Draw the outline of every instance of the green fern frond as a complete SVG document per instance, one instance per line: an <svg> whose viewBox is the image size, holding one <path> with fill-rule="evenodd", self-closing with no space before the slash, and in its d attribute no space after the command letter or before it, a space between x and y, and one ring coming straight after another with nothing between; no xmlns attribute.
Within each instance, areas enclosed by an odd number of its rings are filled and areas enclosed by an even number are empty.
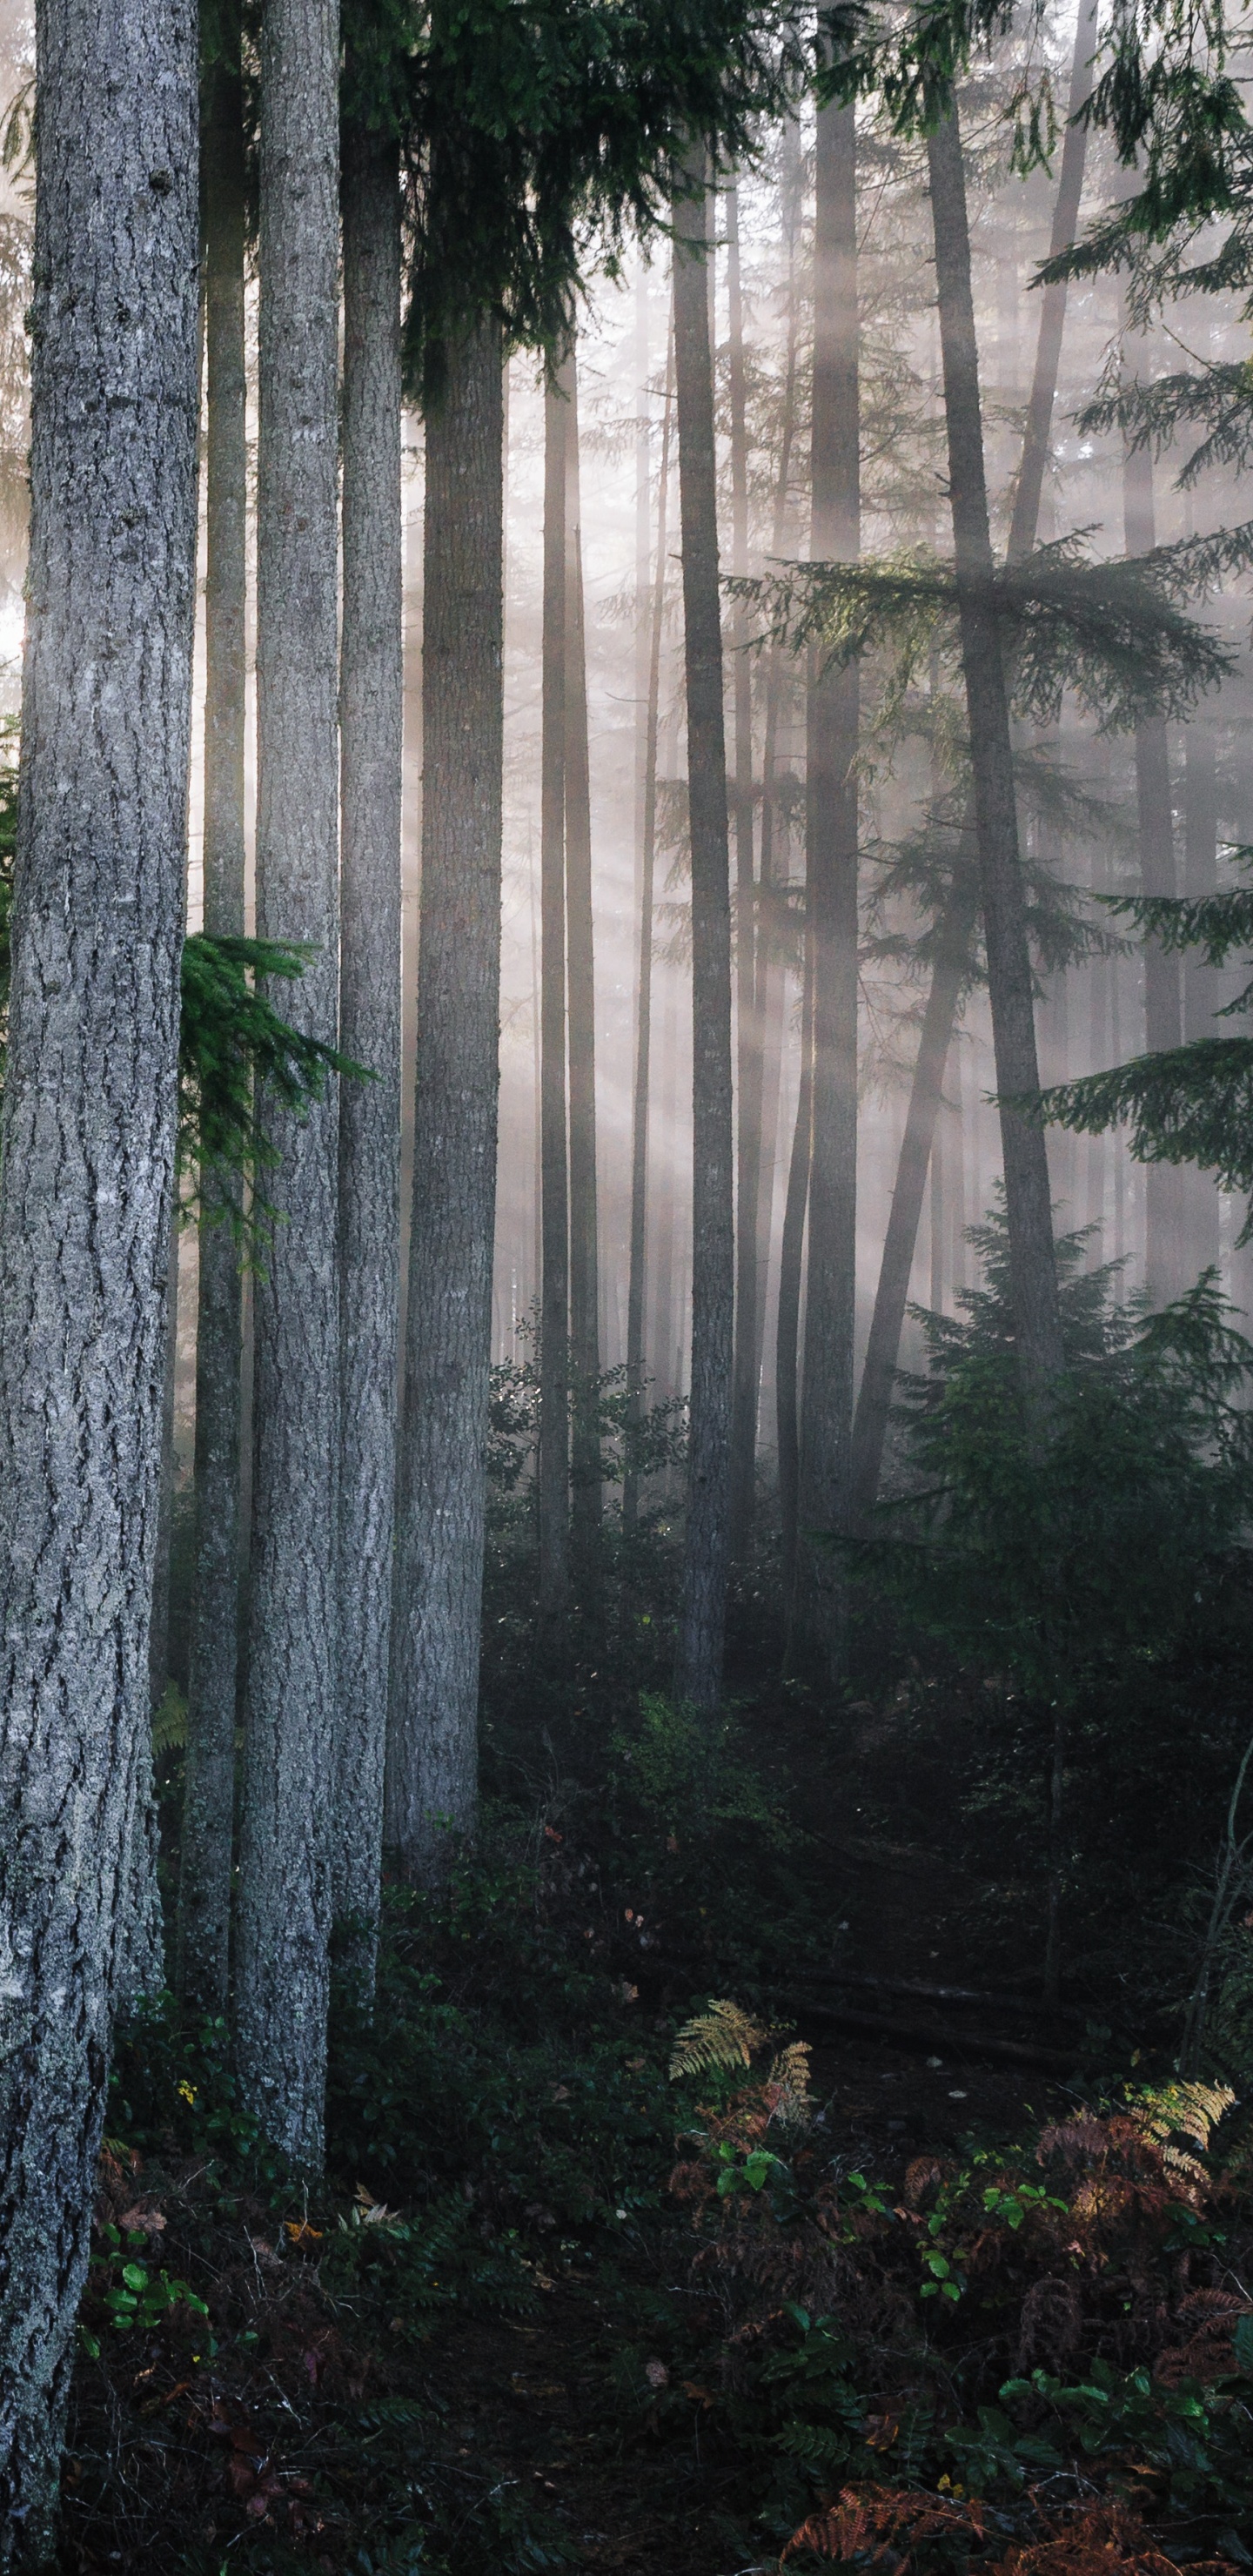
<svg viewBox="0 0 1253 2576"><path fill-rule="evenodd" d="M672 2079L739 2065L750 2066L753 2053L770 2037L768 2026L761 2025L733 2001L725 1999L712 1999L706 2012L689 2020L678 2032L668 2071Z"/></svg>
<svg viewBox="0 0 1253 2576"><path fill-rule="evenodd" d="M1142 2091L1132 2106L1135 2119L1148 2138L1161 2149L1164 2162L1200 2180L1204 2172L1195 2155L1175 2142L1181 2137L1189 2140L1202 2154L1208 2149L1213 2131L1238 2098L1228 2086L1196 2080L1180 2080Z"/></svg>
<svg viewBox="0 0 1253 2576"><path fill-rule="evenodd" d="M187 1706L176 1683L170 1680L152 1719L152 1752L155 1759L173 1750L185 1747L187 1742Z"/></svg>

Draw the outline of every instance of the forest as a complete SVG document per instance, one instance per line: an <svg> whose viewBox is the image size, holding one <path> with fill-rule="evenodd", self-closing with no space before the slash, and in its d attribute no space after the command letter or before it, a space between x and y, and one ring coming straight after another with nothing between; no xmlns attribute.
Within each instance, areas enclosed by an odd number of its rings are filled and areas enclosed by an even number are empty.
<svg viewBox="0 0 1253 2576"><path fill-rule="evenodd" d="M0 2576L819 2576L1234 2576L1253 2567L1253 1309L1253 23L1220 0L33 0L0 0Z"/></svg>

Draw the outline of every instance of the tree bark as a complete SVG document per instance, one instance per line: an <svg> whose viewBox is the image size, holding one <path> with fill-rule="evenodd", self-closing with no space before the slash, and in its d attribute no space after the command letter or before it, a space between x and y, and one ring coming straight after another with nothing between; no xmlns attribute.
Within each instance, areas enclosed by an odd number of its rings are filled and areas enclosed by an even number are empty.
<svg viewBox="0 0 1253 2576"><path fill-rule="evenodd" d="M1184 763L1185 893L1193 901L1217 891L1217 786L1214 731L1206 720L1197 716L1184 729ZM1184 1167L1186 1270L1193 1275L1220 1260L1220 1199L1212 1174L1196 1167ZM1189 1042L1215 1034L1214 1015L1219 999L1215 969L1195 950L1184 956L1182 973L1184 1035Z"/></svg>
<svg viewBox="0 0 1253 2576"><path fill-rule="evenodd" d="M331 1091L300 1120L271 1102L262 1107L267 1134L280 1157L265 1186L277 1213L255 1299L253 1539L237 1951L236 2034L242 2097L270 2140L296 2164L316 2170L322 2158L330 1899L329 1839L336 1677L336 1493L338 1457L337 1102ZM337 494L338 151L338 0L265 0L261 52L257 683L258 687L257 923L260 936L308 942L313 952L287 1006L294 1021L330 1044L336 1038L338 981Z"/></svg>
<svg viewBox="0 0 1253 2576"><path fill-rule="evenodd" d="M693 1051L692 1342L687 1498L676 1676L676 1693L701 1711L716 1708L721 1692L729 1550L729 1446L734 1289L734 1252L729 859L712 363L707 294L708 193L676 197L674 293L676 390L684 606L692 913ZM685 173L689 186L701 172L701 163L690 157Z"/></svg>
<svg viewBox="0 0 1253 2576"><path fill-rule="evenodd" d="M1151 896L1175 896L1177 885L1166 719L1156 714L1136 727L1133 741L1142 892ZM1179 1166L1151 1162L1145 1167L1146 1287L1154 1304L1165 1304L1185 1287L1184 1174ZM1146 1046L1150 1053L1179 1047L1183 1036L1181 957L1146 938L1143 953ZM1124 515L1126 554L1135 557L1150 552L1156 543L1152 456L1147 447L1124 452Z"/></svg>
<svg viewBox="0 0 1253 2576"><path fill-rule="evenodd" d="M858 782L859 673L854 663L827 676L811 671L807 713L806 910L813 955L813 1082L808 1254L795 1594L792 1611L797 1647L820 1657L833 1672L842 1654L842 1585L830 1553L812 1545L813 1535L846 1529L849 1510L855 1316L858 978ZM853 562L860 551L859 366L855 108L820 108L816 138L815 333L812 413L812 558Z"/></svg>
<svg viewBox="0 0 1253 2576"><path fill-rule="evenodd" d="M0 1802L0 2274L0 2567L29 2570L49 2562L75 2314L85 2276L137 1778L149 1709L148 1636L155 1549L183 922L196 512L197 186L196 15L183 0L41 0L37 18L39 126L32 331L31 523L13 958L0 1182Z"/></svg>
<svg viewBox="0 0 1253 2576"><path fill-rule="evenodd" d="M804 1240L812 1144L813 1055L813 989L812 944L807 930L802 995L799 1081L781 1239L776 1362L777 1441L781 1531L781 1596L786 1609L794 1594L798 1543L800 1452L798 1402L799 1332Z"/></svg>
<svg viewBox="0 0 1253 2576"><path fill-rule="evenodd" d="M934 231L950 488L981 889L998 1092L1003 1103L1039 1088L1032 986L1020 857L1008 700L999 617L992 599L993 566L984 471L983 437L962 148L955 104L927 138ZM1043 1131L1006 1104L1000 1114L1017 1353L1025 1395L1036 1408L1063 1364L1047 1158Z"/></svg>
<svg viewBox="0 0 1253 2576"><path fill-rule="evenodd" d="M340 1047L374 1077L345 1084L339 1118L339 1430L338 1711L332 1878L332 1915L352 1927L346 1966L357 2002L372 2001L379 1906L393 1561L400 1242L401 826L403 755L403 554L401 505L400 160L394 138L357 129L345 134L342 194L344 306L343 476L343 601L341 651L341 872Z"/></svg>
<svg viewBox="0 0 1253 2576"><path fill-rule="evenodd" d="M639 1476L632 1450L632 1433L637 1439L643 1418L645 1289L647 1240L647 1209L657 785L661 645L664 627L672 365L668 358L663 416L657 511L657 554L653 588L647 683L635 1072L633 1105L627 1344L628 1436L623 1488L623 1527L629 1532L637 1527Z"/></svg>
<svg viewBox="0 0 1253 2576"><path fill-rule="evenodd" d="M239 1645L242 1280L234 1228L242 1199L238 1182L215 1182L216 1203L207 1208L199 1228L193 1562L187 1736L178 1906L177 1983L182 1998L195 2008L221 2013L227 1996ZM207 71L202 98L202 223L207 371L206 440L206 688L204 750L203 928L216 936L243 936L245 925L246 524L247 500L245 305L246 180L239 20L222 17L223 56Z"/></svg>
<svg viewBox="0 0 1253 2576"><path fill-rule="evenodd" d="M569 1216L566 1084L566 940L565 835L567 716L566 620L567 460L566 398L558 383L546 385L542 669L541 910L541 1221L542 1249L539 1488L540 1610L549 1623L561 1621L567 1608L569 1577Z"/></svg>
<svg viewBox="0 0 1253 2576"><path fill-rule="evenodd" d="M730 1546L733 1559L742 1557L749 1543L753 1519L760 1336L757 1313L760 1291L758 1236L762 1118L762 1031L758 1005L759 926L755 869L752 752L752 699L747 618L738 602L732 620L734 747L734 830L736 865L735 947L737 1054L736 1278L730 1464ZM738 185L733 178L725 192L728 277L728 334L732 503L732 574L742 578L748 570L748 457L746 381L740 260Z"/></svg>
<svg viewBox="0 0 1253 2576"><path fill-rule="evenodd" d="M387 1836L408 1879L430 1885L447 1871L449 1832L469 1834L477 1811L477 1717L483 1570L497 1134L503 708L503 363L499 328L484 318L447 346L444 383L427 416L423 667L424 775L414 1182L387 1794Z"/></svg>
<svg viewBox="0 0 1253 2576"><path fill-rule="evenodd" d="M583 1578L593 1577L602 1503L600 1446L596 1428L600 1373L596 1103L595 1092L595 993L589 757L580 496L577 360L572 346L561 371L566 433L566 599L565 690L566 729L564 779L569 1082L569 1234L570 1354L574 1381L572 1479L578 1498L575 1528Z"/></svg>

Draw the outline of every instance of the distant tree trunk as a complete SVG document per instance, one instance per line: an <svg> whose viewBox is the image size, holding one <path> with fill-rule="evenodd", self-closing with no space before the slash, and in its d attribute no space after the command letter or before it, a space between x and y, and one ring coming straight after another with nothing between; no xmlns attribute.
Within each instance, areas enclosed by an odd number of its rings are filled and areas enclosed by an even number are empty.
<svg viewBox="0 0 1253 2576"><path fill-rule="evenodd" d="M660 1132L666 1148L662 1182L658 1195L655 1303L654 1314L655 1370L662 1396L668 1399L681 1393L681 1371L675 1361L680 1339L675 1313L676 1226L676 1192L674 1140L678 1098L678 998L673 973L666 980L661 1042L662 1094L660 1105Z"/></svg>
<svg viewBox="0 0 1253 2576"><path fill-rule="evenodd" d="M559 383L549 380L545 394L545 443L542 674L541 897L541 1214L543 1275L541 1302L539 1507L541 1613L550 1623L562 1620L569 1600L569 1215L567 1109L565 819L566 798L567 698L567 401Z"/></svg>
<svg viewBox="0 0 1253 2576"><path fill-rule="evenodd" d="M196 1367L193 1560L186 1757L178 1909L177 1983L183 1999L196 2008L221 2013L227 1993L235 1766L240 1550L242 1290L239 1251L232 1224L241 1204L238 1182L208 1183L219 1192L200 1224ZM213 935L242 936L245 929L246 523L247 475L244 269L246 187L239 21L223 13L223 56L207 73L203 101L201 188L207 370L205 439L207 556L204 775L204 928Z"/></svg>
<svg viewBox="0 0 1253 2576"><path fill-rule="evenodd" d="M355 128L344 136L343 203L344 349L343 441L343 597L341 655L341 875L340 1048L374 1077L346 1083L339 1107L340 1392L337 1778L332 1853L332 1914L354 1924L348 1971L359 2003L372 2000L379 1905L393 1561L400 1238L401 822L403 731L403 584L401 503L400 182L395 140Z"/></svg>
<svg viewBox="0 0 1253 2576"><path fill-rule="evenodd" d="M1141 885L1146 896L1175 896L1177 887L1166 719L1158 715L1149 717L1135 728L1134 748ZM1163 1305L1185 1287L1184 1176L1179 1166L1151 1162L1145 1168L1146 1286L1153 1303ZM1165 950L1156 940L1146 939L1144 946L1145 1044L1150 1053L1179 1047L1183 1032L1181 963L1178 953ZM1124 510L1126 551L1130 557L1148 553L1156 543L1152 458L1148 448L1127 449L1124 459Z"/></svg>
<svg viewBox="0 0 1253 2576"><path fill-rule="evenodd" d="M497 1139L503 704L503 373L500 329L484 318L447 346L445 380L427 415L423 664L424 779L414 1179L387 1791L387 1837L409 1879L431 1885L448 1867L447 1824L463 1835L473 1828L477 1802L477 1715L486 1505L486 1464Z"/></svg>
<svg viewBox="0 0 1253 2576"><path fill-rule="evenodd" d="M807 930L802 992L799 1082L782 1228L777 1329L776 1388L778 1467L781 1523L782 1599L786 1609L793 1596L798 1545L800 1456L798 1393L799 1330L804 1240L812 1145L813 1057L813 985L812 944Z"/></svg>
<svg viewBox="0 0 1253 2576"><path fill-rule="evenodd" d="M927 138L935 246L950 486L981 887L998 1090L1003 1102L1038 1088L1031 966L1026 927L1007 692L999 620L988 599L993 567L984 472L983 438L962 147L955 105ZM1047 1158L1043 1131L1005 1104L1000 1111L1016 1345L1025 1393L1037 1405L1063 1364Z"/></svg>
<svg viewBox="0 0 1253 2576"><path fill-rule="evenodd" d="M627 1341L628 1438L623 1490L623 1527L629 1532L637 1526L639 1478L631 1443L638 1437L643 1414L645 1292L653 960L653 930L661 644L664 625L672 367L667 364L657 508L657 554L653 593L647 683L636 1043L633 1109Z"/></svg>
<svg viewBox="0 0 1253 2576"><path fill-rule="evenodd" d="M569 1219L570 1351L574 1384L572 1477L578 1499L575 1525L584 1577L594 1574L597 1534L601 1521L601 1456L596 1424L600 1365L595 1057L595 992L589 759L580 498L577 356L571 347L561 374L567 442L566 466L565 837L569 1082Z"/></svg>
<svg viewBox="0 0 1253 2576"><path fill-rule="evenodd" d="M754 863L752 699L747 617L738 602L732 617L736 887L735 939L737 1055L736 1281L730 1463L730 1546L733 1559L743 1556L751 1536L754 1503L758 1381L760 1371L758 1222L762 1133L762 1032L758 1008L759 931ZM738 185L733 178L725 193L728 270L730 453L732 483L732 575L745 576L748 568L748 460L746 379L740 258Z"/></svg>
<svg viewBox="0 0 1253 2576"><path fill-rule="evenodd" d="M31 521L13 954L0 1176L0 1812L0 2274L0 2567L30 2572L51 2563L60 2451L78 2305L86 2271L140 1759L149 1717L149 1627L156 1530L183 923L196 514L197 180L196 15L182 0L41 0L32 347Z"/></svg>
<svg viewBox="0 0 1253 2576"><path fill-rule="evenodd" d="M955 884L941 928L940 947L952 1015L942 1049L944 992L940 992L935 1020L927 1009L932 1043L920 1046L854 1421L853 1444L853 1520L871 1510L876 1498L928 1159L941 1100L944 1068L966 975L953 972L972 935L977 914L966 887ZM1067 296L1063 282L1043 291L1036 357L1007 555L1010 564L1021 560L1034 549L1055 400ZM1089 0L1077 26L1067 126L1050 242L1050 257L1058 257L1075 239L1086 155L1086 126L1074 121L1090 86L1097 11ZM967 831L974 829L973 804L965 817Z"/></svg>
<svg viewBox="0 0 1253 2576"><path fill-rule="evenodd" d="M1214 731L1204 719L1195 718L1184 729L1185 893L1195 901L1217 891L1217 788ZM1212 1173L1185 1166L1186 1270L1191 1276L1219 1260L1220 1199ZM1218 1003L1215 970L1194 950L1183 961L1184 1035L1189 1042L1217 1033L1213 1016Z"/></svg>
<svg viewBox="0 0 1253 2576"><path fill-rule="evenodd" d="M806 917L812 946L813 1004L812 1142L808 1212L808 1251L795 1593L791 1609L797 1647L819 1655L833 1671L842 1649L841 1588L831 1556L810 1544L811 1534L846 1530L849 1508L855 1314L858 982L858 782L859 674L855 663L826 677L811 667L807 717ZM824 106L816 121L815 330L812 412L812 558L853 562L860 551L859 354L855 108Z"/></svg>
<svg viewBox="0 0 1253 2576"><path fill-rule="evenodd" d="M700 1710L713 1710L721 1693L729 1546L728 1489L734 1266L729 859L718 555L716 459L707 282L708 194L676 197L674 289L676 390L684 604L692 906L693 1038L692 1350L686 1524L676 1675L677 1694ZM690 159L685 174L689 184L702 173L700 161Z"/></svg>
<svg viewBox="0 0 1253 2576"><path fill-rule="evenodd" d="M243 2100L269 2139L297 2164L316 2170L322 2161L330 1902L329 1795L334 1773L338 1421L337 1104L332 1091L301 1120L271 1102L262 1106L267 1132L281 1159L265 1180L276 1214L255 1296L254 1462L247 1710L237 1929L236 2040ZM338 0L266 0L261 59L257 677L258 689L257 927L261 936L308 942L314 952L287 1005L293 1020L328 1043L336 1038L338 982L337 497L338 149Z"/></svg>

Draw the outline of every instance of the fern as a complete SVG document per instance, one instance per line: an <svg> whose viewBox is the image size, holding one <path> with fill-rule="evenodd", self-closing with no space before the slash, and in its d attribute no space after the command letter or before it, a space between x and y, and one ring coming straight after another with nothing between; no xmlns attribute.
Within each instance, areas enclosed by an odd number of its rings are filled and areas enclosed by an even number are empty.
<svg viewBox="0 0 1253 2576"><path fill-rule="evenodd" d="M1164 2164L1201 2181L1204 2172L1196 2156L1175 2142L1181 2136L1190 2140L1202 2154L1208 2150L1213 2132L1226 2112L1234 2106L1237 2096L1228 2086L1195 2080L1180 2080L1140 2092L1131 2106L1131 2114L1144 2135L1161 2151Z"/></svg>
<svg viewBox="0 0 1253 2576"><path fill-rule="evenodd" d="M809 2043L798 2040L789 2043L773 2060L766 2079L767 2093L771 2100L770 2119L785 2127L804 2128L809 2126L813 2109L809 2088L811 2048Z"/></svg>
<svg viewBox="0 0 1253 2576"><path fill-rule="evenodd" d="M153 1758L157 1759L171 1751L184 1748L187 1742L187 1706L176 1683L170 1680L152 1719L151 1733Z"/></svg>
<svg viewBox="0 0 1253 2576"><path fill-rule="evenodd" d="M678 2032L668 2071L673 2080L703 2072L751 2065L753 2052L765 2044L770 2035L769 2027L758 2023L735 2002L724 1999L712 1999L706 2012L686 2022Z"/></svg>

